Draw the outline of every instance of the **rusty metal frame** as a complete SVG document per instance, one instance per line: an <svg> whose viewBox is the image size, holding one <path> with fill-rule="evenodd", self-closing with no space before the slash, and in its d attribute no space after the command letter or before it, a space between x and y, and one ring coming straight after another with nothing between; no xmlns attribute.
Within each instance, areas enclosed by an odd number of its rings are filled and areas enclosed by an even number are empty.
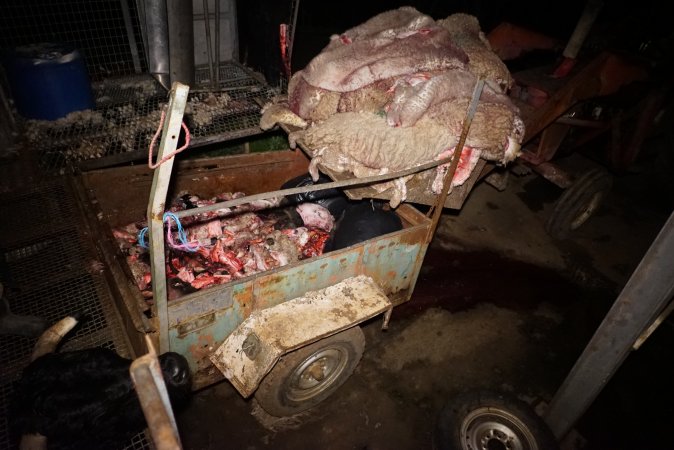
<svg viewBox="0 0 674 450"><path fill-rule="evenodd" d="M155 299L160 331L159 342L159 349L162 354L170 350L168 333L169 327L164 241L164 232L163 217L168 189L173 165L175 158L169 158L155 170L148 206L147 216L149 224L148 229L151 263L151 270L153 295ZM189 87L177 82L173 84L168 105L168 109L157 156L158 161L176 150L180 133Z"/></svg>

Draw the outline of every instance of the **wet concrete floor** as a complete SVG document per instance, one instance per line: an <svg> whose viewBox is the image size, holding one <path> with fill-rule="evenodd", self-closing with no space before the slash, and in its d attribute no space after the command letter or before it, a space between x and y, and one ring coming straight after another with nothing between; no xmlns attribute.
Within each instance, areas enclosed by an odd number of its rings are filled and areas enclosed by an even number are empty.
<svg viewBox="0 0 674 450"><path fill-rule="evenodd" d="M549 402L667 216L630 200L629 178L593 220L567 241L554 241L545 233L543 223L559 190L546 188L534 174L513 179L504 193L483 184L477 186L460 212L447 212L427 256L411 301L394 309L389 330L382 332L380 318L364 324L366 351L353 376L330 398L309 411L287 419L270 418L253 400L243 400L227 381L198 392L189 409L178 416L183 442L187 449L239 448L244 449L412 449L431 448L434 425L441 407L461 391L477 387L505 390L540 408ZM674 423L674 390L669 386L674 369L664 354L674 337L674 330L667 322L641 350L631 355L576 428L578 448L597 449L653 448L662 443Z"/></svg>

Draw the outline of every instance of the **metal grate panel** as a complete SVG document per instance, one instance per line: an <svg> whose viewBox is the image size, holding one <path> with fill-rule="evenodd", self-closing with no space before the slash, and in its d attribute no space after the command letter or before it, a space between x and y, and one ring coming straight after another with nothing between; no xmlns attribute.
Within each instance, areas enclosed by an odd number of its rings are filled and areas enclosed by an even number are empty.
<svg viewBox="0 0 674 450"><path fill-rule="evenodd" d="M67 201L64 187L56 185L50 190L42 192L35 191L18 194L13 193L6 196L7 201L0 202L0 240L0 244L4 250L11 248L20 251L16 247L25 243L38 243L34 241L39 237L51 234L57 234L72 226L62 220L63 217L68 217L74 213L74 205Z"/></svg>
<svg viewBox="0 0 674 450"><path fill-rule="evenodd" d="M64 43L73 45L80 50L90 75L93 79L139 73L147 70L135 0L23 0L0 2L0 48L9 49L18 46L48 42Z"/></svg>
<svg viewBox="0 0 674 450"><path fill-rule="evenodd" d="M84 311L89 318L63 343L63 351L102 346L113 350L125 357L130 356L125 336L115 312L104 279L93 262L96 254L91 242L85 238L81 231L79 211L64 179L51 184L35 187L29 192L0 195L0 212L3 216L0 237L0 260L6 297L13 312L18 314L39 315L52 323L76 311ZM8 410L14 384L18 379L22 370L28 363L36 338L1 335L0 340L0 450L17 448L17 443L10 434ZM130 449L152 448L145 434L141 433L123 448Z"/></svg>
<svg viewBox="0 0 674 450"><path fill-rule="evenodd" d="M149 144L160 122L161 110L167 102L167 92L151 77L147 75L120 78L93 84L97 104L96 109L72 113L66 117L55 121L26 121L25 126L25 137L38 154L39 165L45 172L52 173L65 172L70 165L78 165L86 170L146 158ZM211 91L203 89L209 82L207 78L203 78L203 71L198 71L197 86L189 95L185 115L185 121L192 137L191 146L196 147L261 133L259 126L260 112L260 101L266 101L274 95L274 90L257 79L247 69L233 62L221 64L221 85L217 90Z"/></svg>

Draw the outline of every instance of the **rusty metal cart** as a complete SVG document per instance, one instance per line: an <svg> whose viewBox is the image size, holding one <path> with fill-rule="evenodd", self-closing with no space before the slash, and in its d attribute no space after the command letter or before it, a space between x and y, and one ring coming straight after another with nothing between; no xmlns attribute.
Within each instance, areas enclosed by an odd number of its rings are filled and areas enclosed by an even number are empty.
<svg viewBox="0 0 674 450"><path fill-rule="evenodd" d="M393 307L410 300L424 257L445 205L459 158L453 158L444 180L443 190L425 215L407 203L395 210L404 225L401 230L374 238L355 245L189 294L168 303L164 254L164 226L162 218L169 189L213 195L224 190L249 192L247 197L175 213L181 217L288 194L371 183L431 169L440 164L449 163L446 159L392 174L275 191L285 180L306 172L309 160L302 151L263 153L177 163L178 175L170 179L175 158L168 158L154 173L146 167L134 166L98 170L82 173L77 183L91 221L125 327L136 354L146 353L145 337L149 336L160 352L177 351L186 357L194 373L195 389L203 388L227 377L244 397L254 394L263 408L273 415L289 415L312 406L327 397L342 384L355 368L363 352L364 340L359 324L383 313L385 328ZM148 193L151 197L147 211L151 254L154 305L149 306L130 277L109 229L142 218ZM175 150L188 91L187 86L176 84L173 88L158 159ZM458 146L459 149L465 140L484 82L478 81ZM465 198L465 189L453 191L451 196Z"/></svg>

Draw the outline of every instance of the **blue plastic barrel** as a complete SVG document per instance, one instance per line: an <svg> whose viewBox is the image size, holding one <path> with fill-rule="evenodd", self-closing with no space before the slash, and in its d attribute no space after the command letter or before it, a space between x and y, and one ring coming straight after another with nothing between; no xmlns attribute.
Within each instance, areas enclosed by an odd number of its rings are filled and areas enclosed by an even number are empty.
<svg viewBox="0 0 674 450"><path fill-rule="evenodd" d="M63 117L74 111L94 108L95 104L86 67L78 50L71 46L63 44L45 43L19 47L10 52L3 58L8 80L17 111L24 117L30 119L53 120Z"/></svg>

